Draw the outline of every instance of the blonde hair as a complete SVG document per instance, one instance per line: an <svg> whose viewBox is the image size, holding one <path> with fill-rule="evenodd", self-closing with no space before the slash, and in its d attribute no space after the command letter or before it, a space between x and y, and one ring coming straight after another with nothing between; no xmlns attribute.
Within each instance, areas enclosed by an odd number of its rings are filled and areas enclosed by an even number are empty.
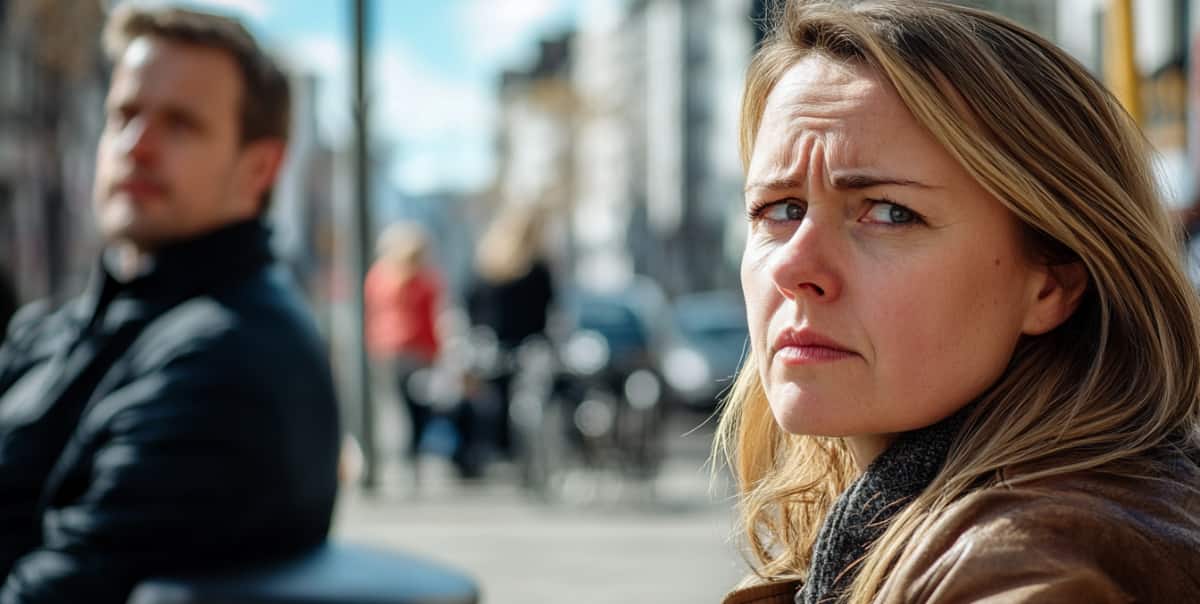
<svg viewBox="0 0 1200 604"><path fill-rule="evenodd" d="M475 263L477 272L485 280L491 283L502 284L518 279L529 272L540 250L542 225L542 209L533 205L509 206L499 213L483 234L476 250Z"/></svg>
<svg viewBox="0 0 1200 604"><path fill-rule="evenodd" d="M405 275L416 273L424 263L429 250L429 239L426 229L419 224L411 222L399 222L390 225L382 231L377 240L376 251L379 257L388 261L398 273Z"/></svg>
<svg viewBox="0 0 1200 604"><path fill-rule="evenodd" d="M1081 263L1090 281L1076 312L1055 331L1021 340L1005 373L980 396L935 480L898 514L861 562L847 598L852 602L870 602L922 525L952 502L983 486L1017 483L1089 469L1145 473L1154 452L1169 448L1195 451L1200 437L1200 307L1180 264L1180 231L1164 210L1148 162L1148 145L1133 121L1095 78L1059 48L1011 21L980 11L946 4L908 0L901 2L789 2L774 11L775 27L750 65L744 90L740 141L743 164L748 166L768 94L799 58L815 53L869 67L889 82L912 114L978 182L1023 222L1033 254L1047 263ZM756 576L768 582L806 576L817 532L833 501L857 473L841 439L786 434L773 419L759 377L756 360L750 354L725 403L714 448L735 470L742 497L740 511Z"/></svg>

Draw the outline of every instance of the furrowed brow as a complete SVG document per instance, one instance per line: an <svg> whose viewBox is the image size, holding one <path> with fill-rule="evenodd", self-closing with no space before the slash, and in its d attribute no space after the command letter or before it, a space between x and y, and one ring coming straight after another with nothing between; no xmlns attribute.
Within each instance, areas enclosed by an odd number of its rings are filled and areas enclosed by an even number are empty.
<svg viewBox="0 0 1200 604"><path fill-rule="evenodd" d="M775 180L755 182L746 185L744 192L748 192L752 190L787 190L803 188L805 183L799 180L787 179L775 179Z"/></svg>
<svg viewBox="0 0 1200 604"><path fill-rule="evenodd" d="M862 174L842 174L833 176L832 183L834 188L844 190L859 190L881 186L900 186L924 189L934 189L938 187L917 180ZM764 190L769 191L802 189L805 185L804 181L784 178L750 183L745 188L745 193L754 190Z"/></svg>
<svg viewBox="0 0 1200 604"><path fill-rule="evenodd" d="M852 174L840 174L833 177L833 186L838 189L853 190L858 190L881 186L901 186L928 189L937 188L916 180L871 175L867 174Z"/></svg>

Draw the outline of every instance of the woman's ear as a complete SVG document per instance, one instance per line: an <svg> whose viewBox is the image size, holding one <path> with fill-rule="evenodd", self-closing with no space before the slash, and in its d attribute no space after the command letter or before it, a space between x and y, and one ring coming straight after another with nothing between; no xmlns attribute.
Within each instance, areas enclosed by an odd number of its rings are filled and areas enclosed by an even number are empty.
<svg viewBox="0 0 1200 604"><path fill-rule="evenodd" d="M1057 327L1069 318L1077 308L1087 287L1088 275L1085 267L1080 260L1067 263L1045 264L1037 270L1040 280L1037 290L1025 317L1022 332L1027 335L1037 335L1045 333Z"/></svg>

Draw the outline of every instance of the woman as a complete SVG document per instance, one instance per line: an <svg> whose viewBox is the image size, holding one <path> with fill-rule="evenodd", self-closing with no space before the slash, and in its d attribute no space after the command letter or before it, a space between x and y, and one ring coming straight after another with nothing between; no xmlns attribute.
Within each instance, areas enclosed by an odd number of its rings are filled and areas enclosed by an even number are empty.
<svg viewBox="0 0 1200 604"><path fill-rule="evenodd" d="M529 337L544 333L547 323L548 310L554 298L554 288L550 270L541 257L542 214L547 210L534 205L511 207L503 211L491 222L481 238L476 251L474 279L467 292L467 308L472 324L487 328L495 337L501 351L511 357L516 348ZM513 445L508 423L510 402L509 391L512 374L509 368L502 368L490 381L499 406L493 439L500 454L507 457L513 454Z"/></svg>
<svg viewBox="0 0 1200 604"><path fill-rule="evenodd" d="M749 70L744 96L741 137L749 228L741 271L750 328L750 353L727 401L716 446L736 469L754 576L726 602L1200 602L1200 308L1181 267L1178 232L1161 205L1147 160L1146 143L1128 115L1083 67L1049 42L1002 18L967 8L905 0L864 4L788 2Z"/></svg>
<svg viewBox="0 0 1200 604"><path fill-rule="evenodd" d="M407 459L415 464L419 453L421 439L433 415L432 405L413 384L412 376L419 371L433 366L439 353L440 340L436 325L443 289L441 277L427 261L429 242L425 229L414 223L397 223L384 230L377 241L378 258L367 273L364 288L368 349L374 359L390 369L396 381L397 391L405 406L410 423L410 437L407 452Z"/></svg>

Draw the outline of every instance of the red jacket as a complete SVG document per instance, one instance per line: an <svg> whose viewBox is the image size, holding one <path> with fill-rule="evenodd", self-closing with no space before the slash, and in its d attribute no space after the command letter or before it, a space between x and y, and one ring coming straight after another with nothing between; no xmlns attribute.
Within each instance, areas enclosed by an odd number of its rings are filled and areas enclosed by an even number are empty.
<svg viewBox="0 0 1200 604"><path fill-rule="evenodd" d="M368 351L375 358L387 359L403 356L415 357L426 362L432 362L438 354L439 344L435 323L442 293L442 285L438 276L431 269L424 269L407 276L403 275L392 265L385 261L375 262L367 274L364 292L366 311L366 338Z"/></svg>

